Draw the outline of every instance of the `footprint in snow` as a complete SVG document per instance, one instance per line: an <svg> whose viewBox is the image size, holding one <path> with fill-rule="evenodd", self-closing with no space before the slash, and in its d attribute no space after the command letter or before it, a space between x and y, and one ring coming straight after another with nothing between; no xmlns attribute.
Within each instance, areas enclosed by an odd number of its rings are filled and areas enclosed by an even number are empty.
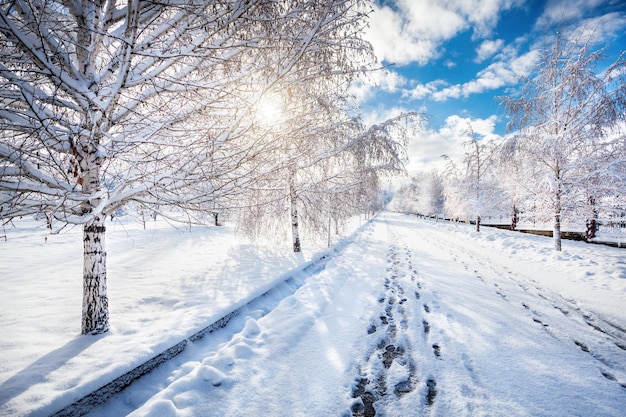
<svg viewBox="0 0 626 417"><path fill-rule="evenodd" d="M209 365L201 365L197 372L197 376L217 387L218 386L222 385L226 375L214 367Z"/></svg>
<svg viewBox="0 0 626 417"><path fill-rule="evenodd" d="M242 335L247 338L253 338L259 335L261 332L260 326L259 326L257 321L253 318L249 318L246 322L246 323L243 330L242 331Z"/></svg>

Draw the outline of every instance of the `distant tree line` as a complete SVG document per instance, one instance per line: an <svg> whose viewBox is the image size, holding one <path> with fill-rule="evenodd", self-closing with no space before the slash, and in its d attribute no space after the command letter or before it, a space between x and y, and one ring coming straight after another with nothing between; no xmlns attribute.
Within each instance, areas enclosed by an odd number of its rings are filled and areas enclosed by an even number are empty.
<svg viewBox="0 0 626 417"><path fill-rule="evenodd" d="M579 28L571 32L559 31L551 38L546 37L535 70L521 81L522 88L518 95L498 98L510 120L509 125L510 133L500 142L483 140L474 133L470 125L464 133L466 138L463 162L449 160L444 173L420 174L398 193L397 204L400 209L425 215L439 215L457 219L471 219L479 232L481 220L487 216L508 216L513 229L521 219L552 223L555 250L561 250L561 229L563 222L586 226L586 239L594 238L598 220L626 219L626 63L623 54L606 67L598 68L604 57L601 50L593 50L595 36Z"/></svg>

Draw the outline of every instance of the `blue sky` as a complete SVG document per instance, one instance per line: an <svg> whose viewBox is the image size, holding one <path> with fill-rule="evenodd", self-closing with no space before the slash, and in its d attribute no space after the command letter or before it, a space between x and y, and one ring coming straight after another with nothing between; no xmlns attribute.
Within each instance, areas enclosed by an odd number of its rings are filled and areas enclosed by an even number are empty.
<svg viewBox="0 0 626 417"><path fill-rule="evenodd" d="M374 82L355 90L361 104L365 122L371 124L384 120L402 111L418 111L428 115L429 126L410 141L410 172L442 166L441 154L459 155L464 138L461 133L471 124L473 130L482 137L493 138L506 134L506 118L493 97L515 94L520 76L527 75L537 60L537 47L547 31L552 32L559 23L579 28L584 27L597 31L608 48L605 54L612 63L622 50L626 50L626 0L550 0L546 1L496 0L378 0L370 19L370 26L365 36L372 44L380 62L388 66L388 71L374 74Z"/></svg>

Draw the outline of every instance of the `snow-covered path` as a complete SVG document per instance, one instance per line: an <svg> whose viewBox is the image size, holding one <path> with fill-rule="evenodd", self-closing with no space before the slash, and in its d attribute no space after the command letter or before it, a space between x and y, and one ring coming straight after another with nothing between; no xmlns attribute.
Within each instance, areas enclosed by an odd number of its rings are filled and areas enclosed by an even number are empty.
<svg viewBox="0 0 626 417"><path fill-rule="evenodd" d="M556 415L623 415L626 403L626 390L616 381L626 382L625 333L590 313L578 310L575 304L540 286L539 281L555 272L508 267L510 261L491 248L486 251L478 244L472 247L455 235L448 234L446 229L421 221L416 229L411 224L401 225L402 219L388 220L392 240L400 249L397 262L408 266L400 270L411 270L410 279L400 277L400 285L412 290L416 287L414 297L420 301L407 304L407 339L413 353L412 361L417 369L414 374L420 396L432 404L428 411L434 415ZM387 415L407 415L410 411L408 404L402 413L386 412ZM422 336L414 331L422 318ZM413 294L406 296L408 302Z"/></svg>
<svg viewBox="0 0 626 417"><path fill-rule="evenodd" d="M468 228L420 220L394 213L383 213L320 271L308 277L294 294L288 295L276 306L251 310L239 329L230 325L212 339L197 345L176 368L163 370L138 383L92 415L122 415L135 408L134 416L251 416L318 415L455 416L507 415L512 416L623 416L626 409L626 314L618 308L626 298L622 251L574 244L570 252L554 255L542 247L552 247L549 239L528 237L500 231L487 231L476 237ZM600 266L591 255L602 256ZM590 283L596 273L598 284Z"/></svg>

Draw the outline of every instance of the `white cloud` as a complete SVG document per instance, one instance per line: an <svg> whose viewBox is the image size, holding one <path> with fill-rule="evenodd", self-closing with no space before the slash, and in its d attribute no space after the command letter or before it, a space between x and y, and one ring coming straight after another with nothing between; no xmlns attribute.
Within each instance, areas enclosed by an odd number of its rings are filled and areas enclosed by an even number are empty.
<svg viewBox="0 0 626 417"><path fill-rule="evenodd" d="M623 35L626 25L626 14L623 7L618 11L602 13L607 10L603 6L612 3L605 0L550 0L546 6L543 13L537 20L535 24L535 30L539 33L546 33L550 34L550 30L561 32L565 37L573 42L588 41L592 44L606 44L617 37ZM546 36L537 42L544 42L545 47Z"/></svg>
<svg viewBox="0 0 626 417"><path fill-rule="evenodd" d="M443 134L452 137L457 137L463 141L469 140L469 136L468 132L471 130L474 134L478 135L479 140L480 139L492 140L500 136L494 133L497 116L493 115L485 119L477 118L474 119L457 115L452 115L447 118L444 126L439 130Z"/></svg>
<svg viewBox="0 0 626 417"><path fill-rule="evenodd" d="M352 83L350 87L350 92L356 99L358 103L363 103L365 102L379 92L396 93L400 91L407 83L407 79L395 71L383 70L368 73L361 81Z"/></svg>
<svg viewBox="0 0 626 417"><path fill-rule="evenodd" d="M449 0L444 2L437 0L396 0L394 7L374 5L374 12L370 20L370 27L365 36L372 44L377 55L381 61L393 62L400 65L416 62L423 65L440 56L442 43L451 39L461 32L473 28L473 38L481 39L490 35L498 21L500 12L521 4L521 0Z"/></svg>
<svg viewBox="0 0 626 417"><path fill-rule="evenodd" d="M501 12L524 4L524 0L457 0L453 2L457 10L466 17L467 21L473 26L473 39L481 39L491 36L493 30L497 24Z"/></svg>
<svg viewBox="0 0 626 417"><path fill-rule="evenodd" d="M349 89L350 94L354 97L357 103L363 103L374 96L376 92L375 89L376 86L374 84L361 81L357 82L352 82Z"/></svg>
<svg viewBox="0 0 626 417"><path fill-rule="evenodd" d="M525 76L529 75L533 67L537 65L539 58L539 51L533 49L526 53L516 58L509 62L509 67L511 72L516 75L519 80L519 76Z"/></svg>
<svg viewBox="0 0 626 417"><path fill-rule="evenodd" d="M446 155L456 162L463 161L463 142L468 141L467 131L469 126L483 140L495 140L501 137L494 133L496 120L495 115L485 119L476 118L476 119L454 115L448 117L443 126L438 129L427 129L416 134L409 142L409 163L406 168L410 175L419 171L442 170L446 167L446 162L441 156Z"/></svg>
<svg viewBox="0 0 626 417"><path fill-rule="evenodd" d="M474 61L477 63L483 62L494 55L499 51L500 51L504 43L504 42L501 38L496 40L486 40L482 42L476 50L476 57Z"/></svg>
<svg viewBox="0 0 626 417"><path fill-rule="evenodd" d="M440 80L436 80L425 84L419 84L412 88L413 89L403 91L402 96L403 98L407 98L411 100L420 100L429 97L434 93L441 87L447 85L447 82Z"/></svg>
<svg viewBox="0 0 626 417"><path fill-rule="evenodd" d="M440 1L424 0L400 0L396 4L406 13L405 15L408 19L408 24L406 27L406 32L415 37L423 37L435 40L444 40L452 38L460 31L468 28L468 24L464 16L459 13L453 2L445 3Z"/></svg>
<svg viewBox="0 0 626 417"><path fill-rule="evenodd" d="M405 92L404 96L414 99L420 99L429 98L438 102L443 102L450 99L466 98L473 94L479 94L483 92L517 84L520 78L529 74L533 66L536 65L539 55L538 50L532 50L520 56L509 57L510 49L506 55L501 54L502 60L491 64L479 72L474 79L462 84L448 85L443 81L436 82L418 86L412 90Z"/></svg>
<svg viewBox="0 0 626 417"><path fill-rule="evenodd" d="M377 106L379 107L368 109L368 111L362 115L362 119L365 126L372 126L381 123L397 116L401 114L411 112L416 110L413 109L409 109L397 106L389 108L382 105Z"/></svg>
<svg viewBox="0 0 626 417"><path fill-rule="evenodd" d="M439 131L428 130L418 133L409 140L408 150L409 156L409 161L406 168L410 176L420 171L426 171L437 170L442 171L445 167L445 162L441 156L455 153L460 145L452 138L442 135Z"/></svg>
<svg viewBox="0 0 626 417"><path fill-rule="evenodd" d="M590 39L596 43L607 43L609 39L613 39L617 36L623 34L626 27L626 13L609 13L601 16L585 19L573 26L573 32L571 36L581 39Z"/></svg>
<svg viewBox="0 0 626 417"><path fill-rule="evenodd" d="M395 93L399 91L407 82L406 78L394 71L377 71L375 79L376 83L382 91L391 93Z"/></svg>
<svg viewBox="0 0 626 417"><path fill-rule="evenodd" d="M603 3L605 3L605 0L549 0L545 6L543 14L537 19L536 28L543 31L545 28L583 18L587 13Z"/></svg>
<svg viewBox="0 0 626 417"><path fill-rule="evenodd" d="M387 6L380 7L374 6L375 11L370 20L370 26L365 37L373 46L379 60L396 63L401 65L413 62L424 64L438 55L437 50L438 44L432 36L419 36L414 29L414 22L407 20L406 13L398 13Z"/></svg>
<svg viewBox="0 0 626 417"><path fill-rule="evenodd" d="M441 102L451 98L456 99L460 98L462 94L462 85L458 84L446 87L441 90L435 92L430 96L434 101Z"/></svg>

